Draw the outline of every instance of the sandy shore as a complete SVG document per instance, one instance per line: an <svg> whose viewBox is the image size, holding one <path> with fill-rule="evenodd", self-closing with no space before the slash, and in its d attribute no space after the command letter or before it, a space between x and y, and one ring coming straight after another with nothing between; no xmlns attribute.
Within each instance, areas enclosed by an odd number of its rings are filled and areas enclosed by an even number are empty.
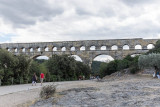
<svg viewBox="0 0 160 107"><path fill-rule="evenodd" d="M55 83L57 86L57 91L54 97L51 98L46 100L40 100L33 104L35 100L39 98L39 96L40 88L29 90L18 92L13 93L0 96L0 106L5 107L27 107L31 105L30 107L60 107L58 106L65 107L88 107L92 106L97 107L152 107L159 107L160 105L160 80L158 79L153 78L150 76L124 75L126 76L118 77L110 77L106 78L103 82L98 82L95 80L78 81L60 82Z"/></svg>

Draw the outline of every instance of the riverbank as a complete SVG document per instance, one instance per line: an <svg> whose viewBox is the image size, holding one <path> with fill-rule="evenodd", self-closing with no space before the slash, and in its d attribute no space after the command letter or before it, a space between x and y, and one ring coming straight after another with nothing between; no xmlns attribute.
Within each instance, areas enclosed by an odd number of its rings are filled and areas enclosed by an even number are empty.
<svg viewBox="0 0 160 107"><path fill-rule="evenodd" d="M159 99L160 91L160 80L158 79L152 78L152 76L129 75L122 75L124 76L116 77L110 77L106 78L102 81L98 82L96 80L88 81L79 81L67 83L63 82L57 86L57 91L54 97L51 98L46 100L40 100L31 106L29 107L42 107L40 106L47 107L58 107L60 106L65 107L78 107L85 106L110 107L149 107L153 106L154 107L158 107L160 104L159 105L160 97Z"/></svg>

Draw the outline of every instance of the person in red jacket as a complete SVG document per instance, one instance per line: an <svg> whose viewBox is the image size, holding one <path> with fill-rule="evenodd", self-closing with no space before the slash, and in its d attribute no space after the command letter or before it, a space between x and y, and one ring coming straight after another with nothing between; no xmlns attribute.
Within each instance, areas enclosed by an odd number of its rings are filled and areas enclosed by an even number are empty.
<svg viewBox="0 0 160 107"><path fill-rule="evenodd" d="M40 75L41 87L43 82L44 78L44 74L42 72Z"/></svg>

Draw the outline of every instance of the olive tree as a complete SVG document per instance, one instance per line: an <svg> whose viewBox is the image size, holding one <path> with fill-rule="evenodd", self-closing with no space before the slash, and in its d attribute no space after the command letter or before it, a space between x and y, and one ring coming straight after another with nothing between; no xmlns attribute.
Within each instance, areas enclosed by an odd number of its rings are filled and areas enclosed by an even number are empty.
<svg viewBox="0 0 160 107"><path fill-rule="evenodd" d="M145 55L141 55L138 60L138 64L139 68L146 68L158 66L156 67L160 68L160 54L152 53L151 54Z"/></svg>

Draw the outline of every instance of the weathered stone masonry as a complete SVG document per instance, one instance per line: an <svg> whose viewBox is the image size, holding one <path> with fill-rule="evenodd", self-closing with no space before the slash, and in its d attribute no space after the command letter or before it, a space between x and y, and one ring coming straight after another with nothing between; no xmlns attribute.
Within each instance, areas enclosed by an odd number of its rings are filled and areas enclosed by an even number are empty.
<svg viewBox="0 0 160 107"><path fill-rule="evenodd" d="M158 41L158 39L145 39L140 38L136 39L119 39L101 40L92 40L74 41L70 41L52 42L48 42L22 43L8 43L0 44L0 48L6 49L16 55L21 54L25 54L29 56L31 57L29 58L34 58L39 56L43 56L44 55L50 57L54 54L59 54L57 55L66 54L73 55L77 55L81 58L83 62L90 65L95 57L99 55L109 55L113 57L115 59L121 59L127 55L137 54L141 54L146 52L148 51L147 47L150 43L151 44L155 45L156 41ZM138 45L142 46L142 49L135 49L135 46ZM130 48L127 50L123 49L123 45L124 47L126 45ZM113 46L117 46L118 48L117 50L113 50L112 47ZM93 46L95 47L95 50L91 50L90 47ZM106 47L105 51L101 49L102 45L104 47ZM65 47L67 49L64 51L61 49ZM81 47L85 48L83 49L85 50L80 50Z"/></svg>

